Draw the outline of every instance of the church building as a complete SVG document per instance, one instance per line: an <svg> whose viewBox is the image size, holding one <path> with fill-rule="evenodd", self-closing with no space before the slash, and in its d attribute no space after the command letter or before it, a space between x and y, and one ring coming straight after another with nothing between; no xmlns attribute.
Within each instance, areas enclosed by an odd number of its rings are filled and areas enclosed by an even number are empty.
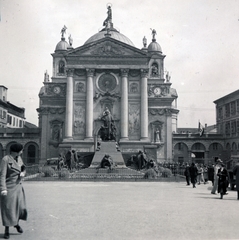
<svg viewBox="0 0 239 240"><path fill-rule="evenodd" d="M57 44L53 55L53 68L51 81L47 72L45 74L44 84L39 93L40 102L38 110L39 126L41 130L40 143L40 160L58 156L62 152L74 149L79 154L95 153L98 141L116 141L123 155L129 155L143 150L149 157L159 161L173 161L172 132L176 132L178 112L176 102L178 96L176 90L171 87L170 77L164 68L164 62L165 56L160 45L156 40L156 31L152 29L152 40L148 46L144 36L142 49L136 48L131 40L118 31L113 24L111 5L108 5L107 17L101 30L88 38L82 46L73 48L71 35L67 42L65 37L67 28L64 26L61 31L61 39Z"/></svg>

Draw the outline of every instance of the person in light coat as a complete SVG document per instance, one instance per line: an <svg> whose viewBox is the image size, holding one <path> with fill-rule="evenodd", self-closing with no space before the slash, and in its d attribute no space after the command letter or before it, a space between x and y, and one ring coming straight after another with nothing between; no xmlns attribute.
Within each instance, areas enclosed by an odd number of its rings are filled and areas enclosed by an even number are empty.
<svg viewBox="0 0 239 240"><path fill-rule="evenodd" d="M214 178L213 187L211 193L212 194L216 194L216 192L218 188L218 174L217 176L218 171L221 167L222 160L220 159L218 159L215 166L214 167Z"/></svg>
<svg viewBox="0 0 239 240"><path fill-rule="evenodd" d="M24 190L22 184L21 178L25 176L25 166L20 156L23 150L23 146L19 143L15 143L10 146L10 153L2 158L0 164L0 183L1 205L1 211L2 223L5 228L4 238L9 240L10 236L9 231L9 227L14 226L19 233L23 233L22 229L19 225L19 220L27 220L27 212L25 196Z"/></svg>

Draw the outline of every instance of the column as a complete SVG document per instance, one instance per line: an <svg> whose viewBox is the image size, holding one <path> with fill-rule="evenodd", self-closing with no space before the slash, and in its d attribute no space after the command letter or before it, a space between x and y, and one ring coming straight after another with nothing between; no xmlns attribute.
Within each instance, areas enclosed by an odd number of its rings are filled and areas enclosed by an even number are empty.
<svg viewBox="0 0 239 240"><path fill-rule="evenodd" d="M67 72L67 79L66 96L66 103L65 128L65 136L66 140L69 139L69 140L72 139L73 127L73 77L74 69L68 69Z"/></svg>
<svg viewBox="0 0 239 240"><path fill-rule="evenodd" d="M86 69L87 75L87 82L86 99L86 121L85 119L86 125L86 139L93 139L93 80L95 69Z"/></svg>
<svg viewBox="0 0 239 240"><path fill-rule="evenodd" d="M149 140L148 139L148 91L147 81L148 73L148 69L141 69L141 141Z"/></svg>
<svg viewBox="0 0 239 240"><path fill-rule="evenodd" d="M129 69L121 69L121 88L122 86L121 93L122 91L121 100L121 137L122 141L124 138L125 140L128 139L128 75Z"/></svg>

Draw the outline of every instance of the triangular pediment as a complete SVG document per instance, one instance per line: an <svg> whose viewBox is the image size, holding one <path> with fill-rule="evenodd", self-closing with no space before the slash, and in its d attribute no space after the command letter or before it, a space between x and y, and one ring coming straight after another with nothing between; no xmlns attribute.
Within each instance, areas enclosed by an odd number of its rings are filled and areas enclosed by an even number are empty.
<svg viewBox="0 0 239 240"><path fill-rule="evenodd" d="M78 56L83 57L113 57L147 57L147 53L139 49L119 41L109 37L106 38L102 39L101 39L91 43L87 44L86 44L71 51L65 54L66 58L74 57Z"/></svg>

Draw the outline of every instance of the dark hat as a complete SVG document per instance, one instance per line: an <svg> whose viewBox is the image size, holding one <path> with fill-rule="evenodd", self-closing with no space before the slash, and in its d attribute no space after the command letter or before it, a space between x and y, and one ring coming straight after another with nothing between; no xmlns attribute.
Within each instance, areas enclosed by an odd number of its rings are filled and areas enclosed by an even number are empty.
<svg viewBox="0 0 239 240"><path fill-rule="evenodd" d="M14 152L18 153L23 149L23 145L19 143L15 143L11 145L10 148L10 152Z"/></svg>

